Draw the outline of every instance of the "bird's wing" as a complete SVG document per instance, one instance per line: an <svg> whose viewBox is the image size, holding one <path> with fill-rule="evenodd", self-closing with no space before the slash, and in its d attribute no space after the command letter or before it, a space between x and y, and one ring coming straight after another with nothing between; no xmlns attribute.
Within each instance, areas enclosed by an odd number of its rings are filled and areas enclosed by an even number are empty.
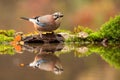
<svg viewBox="0 0 120 80"><path fill-rule="evenodd" d="M36 24L42 27L46 27L47 26L46 23L36 22Z"/></svg>
<svg viewBox="0 0 120 80"><path fill-rule="evenodd" d="M40 23L39 24L43 23L41 24L44 26L49 26L54 25L52 24L56 21L54 21L52 15L44 15L46 16L42 16L38 18L38 20Z"/></svg>

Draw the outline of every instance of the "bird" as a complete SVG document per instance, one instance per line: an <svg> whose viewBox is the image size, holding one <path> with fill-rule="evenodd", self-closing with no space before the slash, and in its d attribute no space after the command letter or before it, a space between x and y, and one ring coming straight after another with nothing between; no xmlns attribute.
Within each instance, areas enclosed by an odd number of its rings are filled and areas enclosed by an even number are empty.
<svg viewBox="0 0 120 80"><path fill-rule="evenodd" d="M54 29L55 31L58 27L59 28L61 21L60 19L64 16L63 15L61 12L55 12L55 13L41 16L37 16L33 18L21 17L20 16L21 19L29 21L33 23L34 25L35 31L36 29L39 33L41 38L42 36L42 32L53 32L54 34Z"/></svg>

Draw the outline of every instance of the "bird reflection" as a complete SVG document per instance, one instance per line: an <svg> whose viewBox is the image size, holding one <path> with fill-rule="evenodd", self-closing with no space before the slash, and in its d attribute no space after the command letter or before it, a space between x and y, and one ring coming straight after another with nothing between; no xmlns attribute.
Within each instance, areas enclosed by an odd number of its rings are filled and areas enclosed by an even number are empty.
<svg viewBox="0 0 120 80"><path fill-rule="evenodd" d="M63 67L62 67L60 59L54 54L55 51L59 51L62 50L63 46L63 44L42 44L44 45L37 46L31 45L33 46L28 45L24 45L24 49L31 52L37 53L35 57L33 62L29 63L29 67L36 68L47 71L50 71L56 74L61 74L63 71Z"/></svg>
<svg viewBox="0 0 120 80"><path fill-rule="evenodd" d="M49 53L50 54L45 53L47 54L37 54L35 57L34 61L29 64L30 67L36 68L47 71L51 71L55 73L56 74L61 74L63 71L63 69L59 58L53 54Z"/></svg>
<svg viewBox="0 0 120 80"><path fill-rule="evenodd" d="M24 51L29 51L29 52L42 54L47 52L50 53L50 52L53 53L57 51L61 51L63 49L64 45L63 43L49 44L50 43L46 44L35 44L23 45L22 47Z"/></svg>

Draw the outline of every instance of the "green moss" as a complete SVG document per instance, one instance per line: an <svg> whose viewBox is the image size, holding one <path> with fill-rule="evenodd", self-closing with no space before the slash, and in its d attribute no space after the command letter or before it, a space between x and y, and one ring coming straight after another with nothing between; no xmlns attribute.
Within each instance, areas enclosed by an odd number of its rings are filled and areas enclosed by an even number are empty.
<svg viewBox="0 0 120 80"><path fill-rule="evenodd" d="M75 41L78 42L84 41L85 43L85 41L92 42L96 43L94 42L100 42L104 39L106 38L107 39L109 44L115 43L119 44L117 43L120 43L120 15L119 15L114 18L110 18L110 20L105 23L101 26L100 30L96 32L94 32L90 29L82 26L75 27L74 30L74 35L75 35L80 32L85 32L89 34L89 36L84 39L79 38L76 36L70 39L68 39L68 42L72 41L75 42Z"/></svg>
<svg viewBox="0 0 120 80"><path fill-rule="evenodd" d="M101 26L100 32L103 37L108 39L111 40L115 40L120 41L120 15L119 15L114 18L110 18L110 20Z"/></svg>
<svg viewBox="0 0 120 80"><path fill-rule="evenodd" d="M93 33L92 33L89 35L87 39L94 42L101 42L103 38L103 37L100 32L95 32Z"/></svg>
<svg viewBox="0 0 120 80"><path fill-rule="evenodd" d="M88 39L95 42L98 41L96 42L101 42L104 38L108 39L108 43L119 43L120 41L120 15L119 15L114 18L110 18L110 20L105 23L101 26L100 30L96 32L94 32L90 34Z"/></svg>
<svg viewBox="0 0 120 80"><path fill-rule="evenodd" d="M73 32L75 33L84 32L88 33L89 34L93 33L93 32L90 28L82 26L78 25L80 26L75 27Z"/></svg>
<svg viewBox="0 0 120 80"><path fill-rule="evenodd" d="M80 26L75 27L73 32L72 32L68 30L61 30L59 29L54 32L56 33L69 33L67 38L65 38L65 42L75 42L84 43L89 42L89 43L93 42L91 43L102 42L105 38L107 39L109 44L115 43L119 44L120 42L120 15L119 15L114 18L112 18L108 21L102 25L99 31L95 32L90 29L86 27ZM13 40L14 39L13 37L15 33L15 31L13 30L0 30L0 44L1 42L5 42L9 41L8 42ZM78 32L79 34L80 32L84 32L88 34L88 36L83 39L83 38L78 36Z"/></svg>
<svg viewBox="0 0 120 80"><path fill-rule="evenodd" d="M0 42L8 42L13 40L14 38L15 31L13 30L0 30Z"/></svg>
<svg viewBox="0 0 120 80"><path fill-rule="evenodd" d="M58 29L54 32L57 33L62 33L60 32L65 33L63 32L67 33L71 33L71 31L67 30L63 29L65 30L61 29Z"/></svg>
<svg viewBox="0 0 120 80"><path fill-rule="evenodd" d="M2 34L9 37L13 37L15 33L15 31L13 30L0 30L0 34Z"/></svg>

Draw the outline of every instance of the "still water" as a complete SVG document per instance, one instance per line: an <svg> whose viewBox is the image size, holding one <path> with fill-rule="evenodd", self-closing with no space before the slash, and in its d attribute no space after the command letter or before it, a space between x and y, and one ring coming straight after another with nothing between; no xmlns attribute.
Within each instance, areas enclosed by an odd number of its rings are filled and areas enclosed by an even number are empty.
<svg viewBox="0 0 120 80"><path fill-rule="evenodd" d="M19 45L15 46L10 46L11 48L4 49L4 51L1 51L0 54L0 80L119 80L120 78L120 46L109 46L105 47L101 45L78 45L71 44L73 45L65 44L26 44L22 46Z"/></svg>

